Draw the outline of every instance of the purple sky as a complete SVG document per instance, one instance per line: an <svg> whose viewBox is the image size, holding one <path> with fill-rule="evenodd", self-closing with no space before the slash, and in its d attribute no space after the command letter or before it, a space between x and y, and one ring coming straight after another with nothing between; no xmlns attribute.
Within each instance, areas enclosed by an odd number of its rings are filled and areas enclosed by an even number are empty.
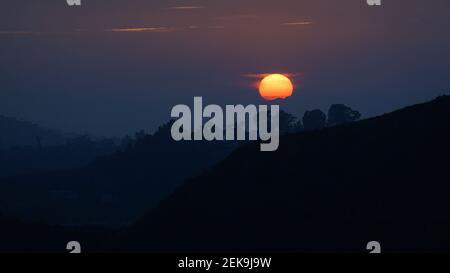
<svg viewBox="0 0 450 273"><path fill-rule="evenodd" d="M194 95L202 95L206 103L265 104L253 86L255 79L243 75L275 72L296 74L294 96L284 101L278 101L285 110L297 115L314 108L326 110L331 103L345 103L361 111L365 117L376 115L407 105L432 99L437 95L450 93L450 0L384 0L382 7L369 7L364 0L276 0L200 0L196 1L84 0L81 7L68 7L64 0L3 0L0 9L0 114L27 119L45 126L73 132L87 132L95 135L120 136L142 129L150 131L169 118L171 107L178 103L192 104Z"/></svg>

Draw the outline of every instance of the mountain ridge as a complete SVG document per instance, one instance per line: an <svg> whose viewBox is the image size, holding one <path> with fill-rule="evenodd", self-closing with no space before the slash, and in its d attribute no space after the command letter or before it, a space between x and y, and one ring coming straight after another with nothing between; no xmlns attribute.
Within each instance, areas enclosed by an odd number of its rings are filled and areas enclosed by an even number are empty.
<svg viewBox="0 0 450 273"><path fill-rule="evenodd" d="M88 252L220 252L266 252L366 252L366 243L376 240L381 243L383 252L450 252L450 187L449 183L450 123L450 96L443 96L431 102L415 105L378 117L332 128L283 136L279 152L260 153L258 143L241 146L222 161L203 173L187 180L172 194L132 226L120 230L86 229L82 227L67 228L8 220L0 216L3 232L0 236L0 250L56 251L65 252L65 244L72 240L79 240Z"/></svg>
<svg viewBox="0 0 450 273"><path fill-rule="evenodd" d="M388 244L388 249L392 251L428 251L438 249L448 251L450 247L448 232L450 209L449 183L445 182L450 176L447 156L450 146L447 140L450 135L450 96L442 96L430 102L407 107L382 116L323 130L288 135L281 138L279 151L271 153L260 153L254 143L237 149L227 158L205 174L189 180L172 195L134 226L130 236L133 243L127 243L132 249L146 251L309 251L356 251L365 248L365 243L378 238Z"/></svg>

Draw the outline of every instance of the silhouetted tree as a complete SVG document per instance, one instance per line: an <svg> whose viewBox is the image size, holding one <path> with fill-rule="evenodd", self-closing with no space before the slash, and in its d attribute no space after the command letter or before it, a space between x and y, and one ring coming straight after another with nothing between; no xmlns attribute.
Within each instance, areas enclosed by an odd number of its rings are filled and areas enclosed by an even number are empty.
<svg viewBox="0 0 450 273"><path fill-rule="evenodd" d="M281 134L285 134L294 132L298 131L297 128L297 118L291 114L281 110L279 115L279 119L280 125L279 123L280 132Z"/></svg>
<svg viewBox="0 0 450 273"><path fill-rule="evenodd" d="M295 124L295 132L300 132L304 131L304 127L302 123L301 119L298 119L296 123Z"/></svg>
<svg viewBox="0 0 450 273"><path fill-rule="evenodd" d="M335 104L330 107L330 108L328 112L328 126L334 126L347 123L353 122L358 120L362 117L361 116L360 112L354 110L347 106L343 104Z"/></svg>
<svg viewBox="0 0 450 273"><path fill-rule="evenodd" d="M289 113L282 110L280 110L279 113L279 126L280 134L285 134L297 132L302 130L301 122L293 115ZM269 109L268 116L268 123L267 125L269 130L271 130L271 124L270 122L272 113L271 113Z"/></svg>
<svg viewBox="0 0 450 273"><path fill-rule="evenodd" d="M134 140L136 145L139 145L140 143L144 142L147 136L148 136L143 129L135 133L135 138Z"/></svg>
<svg viewBox="0 0 450 273"><path fill-rule="evenodd" d="M326 125L326 116L324 112L318 109L310 111L306 111L303 117L303 124L304 130L316 130L324 128Z"/></svg>
<svg viewBox="0 0 450 273"><path fill-rule="evenodd" d="M131 136L127 135L121 140L120 145L121 149L125 149L124 150L128 149L132 149L133 145L133 140Z"/></svg>

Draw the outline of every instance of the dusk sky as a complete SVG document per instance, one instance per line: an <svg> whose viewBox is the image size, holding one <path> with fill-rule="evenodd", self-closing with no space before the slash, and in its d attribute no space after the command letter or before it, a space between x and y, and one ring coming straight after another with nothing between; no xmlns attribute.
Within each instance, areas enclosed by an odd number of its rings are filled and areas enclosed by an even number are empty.
<svg viewBox="0 0 450 273"><path fill-rule="evenodd" d="M300 117L307 110L319 108L326 111L332 103L344 103L360 111L366 118L430 99L450 92L450 0L384 0L381 7L369 7L365 0L240 0L156 1L146 0L82 0L82 7L68 7L65 0L1 0L0 12L0 115L22 118L47 127L78 133L86 132L98 136L121 136L145 129L150 132L169 119L171 107L179 103L192 104L194 95L204 96L205 103L268 104L258 94L255 84L257 74L274 73L290 74L295 86L294 96L277 102L286 110Z"/></svg>

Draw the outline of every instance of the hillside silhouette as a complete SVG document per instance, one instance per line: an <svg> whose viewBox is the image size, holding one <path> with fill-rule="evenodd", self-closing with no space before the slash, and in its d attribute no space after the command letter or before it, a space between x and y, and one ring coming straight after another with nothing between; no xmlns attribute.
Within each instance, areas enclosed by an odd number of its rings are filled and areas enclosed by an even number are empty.
<svg viewBox="0 0 450 273"><path fill-rule="evenodd" d="M134 252L248 252L365 252L368 241L380 241L384 252L427 252L450 251L450 172L449 166L450 138L450 96L442 96L431 102L408 107L382 116L336 127L283 135L279 151L267 153L260 152L258 143L251 143L238 148L218 164L214 164L207 152L216 149L209 146L199 147L200 143L171 143L172 153L167 153L164 134L146 136L127 151L96 162L85 170L52 177L53 186L73 174L73 181L65 181L70 186L82 182L87 192L98 186L92 181L109 181L112 192L142 190L140 183L147 180L155 171L148 163L158 154L158 168L165 167L160 173L167 175L184 172L189 163L197 166L200 155L214 167L193 176L132 226L119 230L77 227L68 228L18 221L1 215L0 251L55 251L68 252L64 248L68 241L79 240L87 251ZM118 206L104 205L112 214L121 214L120 207L133 199L122 199ZM47 187L32 186L31 192L45 195ZM105 173L92 174L87 171L95 166L95 171L105 166ZM2 199L11 194L18 199L18 194L2 190ZM90 200L82 200L94 209L99 204ZM58 214L58 207L46 207L54 216ZM141 200L151 199L146 190L142 192ZM16 178L7 182L19 184L26 180ZM161 151L153 151L156 143ZM134 171L140 179L130 176ZM116 170L111 171L111 166L117 166ZM119 184L124 179L128 184ZM74 207L74 213L81 210Z"/></svg>
<svg viewBox="0 0 450 273"><path fill-rule="evenodd" d="M187 251L245 251L318 252L351 251L364 252L368 241L380 241L385 251L450 251L450 171L449 167L450 141L450 97L442 96L431 102L410 107L372 119L327 129L288 135L281 138L279 151L271 153L261 153L257 144L250 144L240 148L225 160L207 172L188 181L166 200L142 219L129 231L120 248L135 251L166 251L170 252Z"/></svg>
<svg viewBox="0 0 450 273"><path fill-rule="evenodd" d="M158 131L151 135L141 132L136 135L135 139L129 141L124 149L111 155L100 157L85 166L70 170L66 170L36 173L0 179L0 212L7 215L11 215L27 221L34 221L42 223L75 226L85 225L102 226L123 226L133 222L147 210L153 207L163 198L167 196L181 183L187 178L200 173L226 157L237 145L233 142L175 142L170 136L170 130L171 122L160 127Z"/></svg>
<svg viewBox="0 0 450 273"><path fill-rule="evenodd" d="M71 138L63 145L43 146L39 137L36 147L30 146L18 147L0 152L0 199L0 211L20 218L49 224L123 226L131 223L162 199L186 179L204 170L223 159L234 149L245 142L228 141L224 142L176 142L172 140L170 130L173 120L163 125L151 136L142 131L137 132L133 138L128 136L119 141L112 139L93 139L86 135ZM307 110L302 121L282 110L279 115L280 125L279 129L282 135L309 130L320 129L326 126L326 115L320 110L311 110L322 118L318 119ZM351 113L360 113L344 105L332 105L329 110L339 107L328 116L341 123L354 122L357 118L352 118Z"/></svg>

